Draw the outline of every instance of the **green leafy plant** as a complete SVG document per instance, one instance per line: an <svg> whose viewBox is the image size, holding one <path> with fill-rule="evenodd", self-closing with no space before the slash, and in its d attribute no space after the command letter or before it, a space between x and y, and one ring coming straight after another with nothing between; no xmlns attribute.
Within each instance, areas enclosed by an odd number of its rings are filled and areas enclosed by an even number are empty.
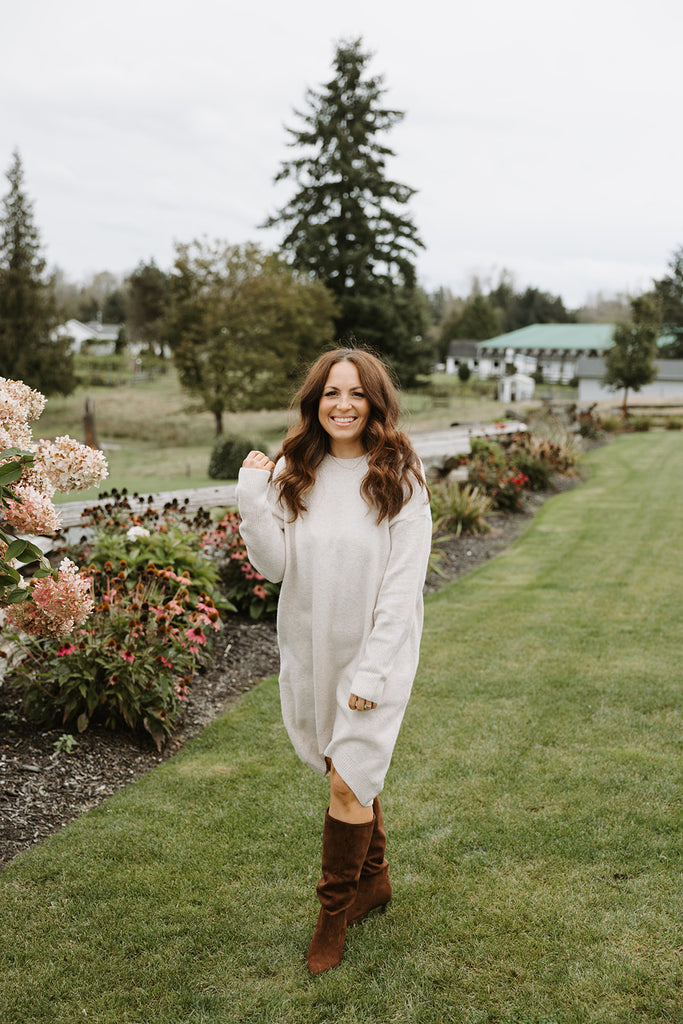
<svg viewBox="0 0 683 1024"><path fill-rule="evenodd" d="M71 754L78 745L78 742L72 734L64 733L52 744L56 752L61 753Z"/></svg>

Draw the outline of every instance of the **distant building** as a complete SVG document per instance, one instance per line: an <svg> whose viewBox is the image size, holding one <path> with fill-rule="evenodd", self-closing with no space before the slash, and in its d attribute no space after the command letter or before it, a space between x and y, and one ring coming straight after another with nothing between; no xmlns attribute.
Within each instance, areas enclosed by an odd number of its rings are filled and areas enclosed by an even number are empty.
<svg viewBox="0 0 683 1024"><path fill-rule="evenodd" d="M480 343L477 347L477 373L481 379L497 378L517 372L529 376L540 373L545 382L568 383L576 377L578 359L584 356L598 357L613 345L612 336L615 326L611 324L534 324Z"/></svg>
<svg viewBox="0 0 683 1024"><path fill-rule="evenodd" d="M72 351L79 354L85 349L92 355L110 355L114 353L117 341L123 325L119 324L104 324L98 321L82 322L76 319L71 319L56 329L59 337L67 337L72 339Z"/></svg>
<svg viewBox="0 0 683 1024"><path fill-rule="evenodd" d="M527 401L534 398L535 382L533 378L525 374L518 372L510 375L504 375L498 379L498 401L505 403L509 403L517 401Z"/></svg>
<svg viewBox="0 0 683 1024"><path fill-rule="evenodd" d="M621 392L608 389L602 382L605 375L605 359L585 356L578 359L577 374L579 384L578 401L584 403L606 401L613 398ZM656 360L657 374L656 380L644 386L636 393L639 397L652 398L683 398L683 360L671 359Z"/></svg>
<svg viewBox="0 0 683 1024"><path fill-rule="evenodd" d="M478 347L479 343L475 341L457 339L450 343L447 354L445 368L447 373L452 374L457 373L460 365L467 365L469 369L472 373L476 373L478 366Z"/></svg>

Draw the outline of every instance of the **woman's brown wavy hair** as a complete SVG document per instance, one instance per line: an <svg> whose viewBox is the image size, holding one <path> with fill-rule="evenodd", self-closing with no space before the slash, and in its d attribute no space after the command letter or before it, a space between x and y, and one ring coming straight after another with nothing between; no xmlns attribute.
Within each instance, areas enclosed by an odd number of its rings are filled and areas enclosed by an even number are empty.
<svg viewBox="0 0 683 1024"><path fill-rule="evenodd" d="M306 510L305 495L313 486L317 469L330 448L330 438L320 424L318 414L319 403L332 367L338 362L349 361L356 366L362 388L370 406L370 412L362 440L368 455L368 470L361 484L361 493L369 506L377 509L378 523L397 514L413 493L415 483L426 488L419 460L408 438L397 426L400 412L397 390L387 368L381 360L366 350L359 348L339 348L322 354L310 368L302 386L293 400L292 407L299 406L299 421L290 429L276 458L284 457L286 468L277 476L280 503L291 511L293 521Z"/></svg>

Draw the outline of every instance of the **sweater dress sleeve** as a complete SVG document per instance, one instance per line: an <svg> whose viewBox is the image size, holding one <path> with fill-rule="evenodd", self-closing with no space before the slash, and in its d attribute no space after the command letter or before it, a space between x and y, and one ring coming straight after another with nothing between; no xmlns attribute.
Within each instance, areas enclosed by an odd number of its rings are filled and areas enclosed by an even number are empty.
<svg viewBox="0 0 683 1024"><path fill-rule="evenodd" d="M418 611L422 606L422 594L431 549L432 523L428 494L420 487L390 524L390 551L374 610L372 628L367 640L349 692L368 701L380 703L385 686L390 679L395 660L414 626Z"/></svg>
<svg viewBox="0 0 683 1024"><path fill-rule="evenodd" d="M270 482L270 474L263 469L240 468L236 495L241 518L240 533L245 543L250 562L263 577L274 583L280 582L283 578L285 570L285 552L284 515L274 499Z"/></svg>

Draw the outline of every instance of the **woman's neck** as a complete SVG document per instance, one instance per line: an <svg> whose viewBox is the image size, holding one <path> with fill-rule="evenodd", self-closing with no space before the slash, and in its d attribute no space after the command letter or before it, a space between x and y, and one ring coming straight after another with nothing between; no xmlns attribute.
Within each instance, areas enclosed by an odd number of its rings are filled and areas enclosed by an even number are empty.
<svg viewBox="0 0 683 1024"><path fill-rule="evenodd" d="M334 442L330 444L330 453L334 458L341 459L353 459L358 458L366 454L365 449L361 443L345 445Z"/></svg>

